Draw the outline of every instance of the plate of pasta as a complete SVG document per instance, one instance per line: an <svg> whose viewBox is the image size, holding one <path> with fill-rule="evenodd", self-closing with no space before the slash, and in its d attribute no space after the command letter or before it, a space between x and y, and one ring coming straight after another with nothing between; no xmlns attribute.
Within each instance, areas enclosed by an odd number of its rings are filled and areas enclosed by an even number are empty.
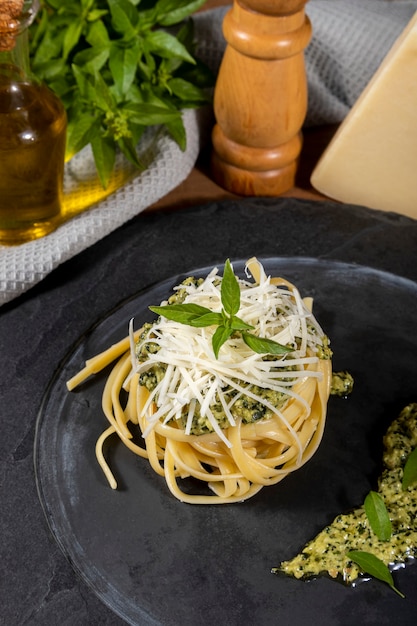
<svg viewBox="0 0 417 626"><path fill-rule="evenodd" d="M80 576L115 613L130 624L208 624L219 618L230 624L246 623L261 624L277 621L300 623L320 607L324 623L330 623L334 612L348 606L350 619L366 613L372 588L356 590L321 579L309 584L270 574L272 566L299 550L333 515L357 503L378 465L378 442L396 408L411 400L416 376L414 318L417 289L416 283L373 269L345 263L307 258L269 258L234 261L219 267L192 268L148 287L109 313L73 347L51 383L38 418L35 445L35 465L40 499L55 539ZM354 392L347 398L329 397L332 367L349 371L355 379ZM231 268L240 286L239 307L234 301ZM269 311L271 307L282 316L278 319L260 313L264 301ZM381 609L394 601L382 594ZM183 347L193 342L198 346L191 354ZM200 355L211 353L210 363Z"/></svg>

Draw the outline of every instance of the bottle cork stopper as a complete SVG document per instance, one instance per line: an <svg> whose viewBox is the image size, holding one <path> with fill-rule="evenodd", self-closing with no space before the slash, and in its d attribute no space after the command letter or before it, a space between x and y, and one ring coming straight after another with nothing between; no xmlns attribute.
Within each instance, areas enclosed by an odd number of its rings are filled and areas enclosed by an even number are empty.
<svg viewBox="0 0 417 626"><path fill-rule="evenodd" d="M11 50L15 47L15 37L19 29L20 23L20 17L22 13L24 2L24 0L0 0L0 52Z"/></svg>

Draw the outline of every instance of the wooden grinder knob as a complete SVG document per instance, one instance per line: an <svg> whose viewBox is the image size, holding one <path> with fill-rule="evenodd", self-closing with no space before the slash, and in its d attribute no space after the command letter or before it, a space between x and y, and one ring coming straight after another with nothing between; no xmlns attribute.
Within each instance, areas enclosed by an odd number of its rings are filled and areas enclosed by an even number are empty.
<svg viewBox="0 0 417 626"><path fill-rule="evenodd" d="M280 195L294 186L298 160L302 145L301 128L307 112L307 81L304 62L304 50L311 38L311 24L304 11L307 0L234 0L234 4L223 20L223 31L227 44L216 83L214 97L214 112L217 124L213 128L212 175L218 184L232 192L240 195L271 196Z"/></svg>

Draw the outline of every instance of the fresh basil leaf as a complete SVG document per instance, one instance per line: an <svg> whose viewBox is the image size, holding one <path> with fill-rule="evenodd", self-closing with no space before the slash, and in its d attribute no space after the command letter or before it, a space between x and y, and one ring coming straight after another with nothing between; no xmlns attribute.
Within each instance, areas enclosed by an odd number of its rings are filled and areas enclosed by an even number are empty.
<svg viewBox="0 0 417 626"><path fill-rule="evenodd" d="M370 491L366 497L364 503L364 508L372 530L381 541L387 541L390 539L392 532L392 524L382 496L378 493L374 491Z"/></svg>
<svg viewBox="0 0 417 626"><path fill-rule="evenodd" d="M137 11L129 0L107 0L110 8L113 28L119 33L123 35L125 39L130 39L135 37L137 33L136 31L136 27L138 23L138 15Z"/></svg>
<svg viewBox="0 0 417 626"><path fill-rule="evenodd" d="M267 338L258 337L250 333L242 332L242 337L245 343L255 352L260 354L264 354L283 355L288 353L292 351L292 349L279 343Z"/></svg>
<svg viewBox="0 0 417 626"><path fill-rule="evenodd" d="M96 21L90 25L88 33L86 37L86 41L93 47L104 47L109 48L110 44L110 40L109 35L107 29L105 25L102 21Z"/></svg>
<svg viewBox="0 0 417 626"><path fill-rule="evenodd" d="M73 62L77 65L83 68L83 70L89 72L93 74L96 72L100 71L107 61L109 57L109 52L108 48L90 48L81 51L74 56Z"/></svg>
<svg viewBox="0 0 417 626"><path fill-rule="evenodd" d="M83 8L85 11L89 11L89 10L94 3L95 0L81 0L81 4Z"/></svg>
<svg viewBox="0 0 417 626"><path fill-rule="evenodd" d="M417 481L417 448L414 449L409 455L407 459L406 463L404 467L402 483L402 489L407 490L411 485Z"/></svg>
<svg viewBox="0 0 417 626"><path fill-rule="evenodd" d="M51 28L47 28L43 37L33 53L33 68L37 71L39 64L46 63L59 56L61 52L65 31L57 33Z"/></svg>
<svg viewBox="0 0 417 626"><path fill-rule="evenodd" d="M59 9L61 4L62 0L48 0L48 4L52 7L56 9Z"/></svg>
<svg viewBox="0 0 417 626"><path fill-rule="evenodd" d="M94 9L88 12L87 19L90 22L94 22L99 23L98 20L108 14L108 10L104 9Z"/></svg>
<svg viewBox="0 0 417 626"><path fill-rule="evenodd" d="M58 75L55 77L50 79L49 84L50 88L56 93L63 103L67 111L69 111L76 101L76 97L74 95L74 88L72 84L68 81L64 75Z"/></svg>
<svg viewBox="0 0 417 626"><path fill-rule="evenodd" d="M225 263L222 281L221 284L221 299L225 312L229 315L235 315L239 311L240 305L240 286L234 273L229 259L227 259Z"/></svg>
<svg viewBox="0 0 417 626"><path fill-rule="evenodd" d="M95 73L94 75L87 73L75 64L72 64L72 70L82 99L87 103L91 111L97 108L107 111L113 112L115 106L115 102L109 88L99 73Z"/></svg>
<svg viewBox="0 0 417 626"><path fill-rule="evenodd" d="M129 117L132 121L146 126L151 125L157 125L176 120L181 115L178 111L161 106L145 103L139 103L137 104L133 103L123 107L123 110L129 113Z"/></svg>
<svg viewBox="0 0 417 626"><path fill-rule="evenodd" d="M156 5L157 17L158 23L164 26L170 26L176 24L185 19L204 5L206 0L159 0Z"/></svg>
<svg viewBox="0 0 417 626"><path fill-rule="evenodd" d="M104 137L98 134L91 141L91 145L94 159L98 174L103 188L106 190L114 167L116 152L114 143L110 137Z"/></svg>
<svg viewBox="0 0 417 626"><path fill-rule="evenodd" d="M135 146L137 146L145 130L145 127L139 124L134 123L129 120L129 127L132 137L132 141ZM142 157L144 159L142 164L146 167L149 167L152 159L151 155L147 154Z"/></svg>
<svg viewBox="0 0 417 626"><path fill-rule="evenodd" d="M63 45L63 55L64 59L67 59L70 53L77 45L81 36L83 28L83 23L80 21L76 21L69 24L64 36Z"/></svg>
<svg viewBox="0 0 417 626"><path fill-rule="evenodd" d="M364 551L351 550L347 553L347 557L357 564L363 572L368 574L388 584L390 588L403 598L406 597L395 587L393 578L389 569L380 559L371 553Z"/></svg>
<svg viewBox="0 0 417 626"><path fill-rule="evenodd" d="M98 117L93 117L88 113L84 115L79 115L69 121L67 133L67 152L70 156L79 151L88 144L96 137L100 130L101 124L101 119Z"/></svg>
<svg viewBox="0 0 417 626"><path fill-rule="evenodd" d="M61 58L59 59L54 59L42 62L36 64L36 75L44 81L48 81L50 86L52 82L56 77L61 77L65 71L65 61Z"/></svg>
<svg viewBox="0 0 417 626"><path fill-rule="evenodd" d="M212 313L211 309L192 303L187 303L183 304L176 304L156 306L149 306L150 310L158 315L162 315L168 319L174 321L184 324L190 324L190 321L195 319Z"/></svg>
<svg viewBox="0 0 417 626"><path fill-rule="evenodd" d="M253 326L248 324L238 317L234 315L230 320L228 326L234 330L239 330L237 331L246 330L250 330L254 328Z"/></svg>
<svg viewBox="0 0 417 626"><path fill-rule="evenodd" d="M143 83L143 81L151 81L153 77L155 70L154 66L151 67L148 63L138 59L137 68L137 72L138 80ZM150 54L150 59L153 59Z"/></svg>
<svg viewBox="0 0 417 626"><path fill-rule="evenodd" d="M91 79L94 86L95 94L95 103L98 107L104 111L109 112L114 112L115 106L115 100L109 87L105 81L100 73L96 73L92 79Z"/></svg>
<svg viewBox="0 0 417 626"><path fill-rule="evenodd" d="M204 103L209 101L208 97L204 91L195 85L181 78L174 78L166 82L167 86L170 91L179 98L189 104L193 103L200 104Z"/></svg>
<svg viewBox="0 0 417 626"><path fill-rule="evenodd" d="M195 60L187 50L185 46L180 43L175 37L167 32L160 30L152 31L146 34L145 40L145 44L148 50L164 58L176 57L195 65Z"/></svg>
<svg viewBox="0 0 417 626"><path fill-rule="evenodd" d="M72 67L73 75L81 97L86 101L88 101L90 96L95 92L94 87L91 82L91 75L84 73L82 69L75 64L73 64Z"/></svg>
<svg viewBox="0 0 417 626"><path fill-rule="evenodd" d="M190 326L195 327L206 327L216 325L221 325L223 319L221 313L212 312L196 317L189 322Z"/></svg>
<svg viewBox="0 0 417 626"><path fill-rule="evenodd" d="M139 169L144 169L144 163L140 160L136 151L136 147L131 137L125 136L121 136L117 138L117 144L122 152L129 162L130 162Z"/></svg>
<svg viewBox="0 0 417 626"><path fill-rule="evenodd" d="M220 347L229 339L233 332L233 330L222 325L216 329L216 330L212 338L212 345L213 349L216 359L218 358Z"/></svg>
<svg viewBox="0 0 417 626"><path fill-rule="evenodd" d="M177 116L177 118L169 121L165 121L164 125L172 139L176 142L181 150L185 151L187 143L187 139L186 132L183 121L181 116Z"/></svg>
<svg viewBox="0 0 417 626"><path fill-rule="evenodd" d="M132 46L125 46L121 45L117 42L112 42L110 47L109 64L110 70L115 84L120 95L124 95L128 91L134 80L137 68L137 64L139 53L139 42L136 41Z"/></svg>

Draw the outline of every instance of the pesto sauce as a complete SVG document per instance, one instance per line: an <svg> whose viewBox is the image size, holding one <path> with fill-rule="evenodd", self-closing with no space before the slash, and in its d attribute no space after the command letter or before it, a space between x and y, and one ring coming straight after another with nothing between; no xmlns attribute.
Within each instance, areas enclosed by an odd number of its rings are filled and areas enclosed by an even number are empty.
<svg viewBox="0 0 417 626"><path fill-rule="evenodd" d="M332 375L330 395L341 397L345 397L350 394L353 390L354 381L352 375L348 372L342 371L340 372L333 372Z"/></svg>
<svg viewBox="0 0 417 626"><path fill-rule="evenodd" d="M409 454L417 445L417 403L406 406L397 419L393 421L384 438L383 470L378 482L378 491L383 498L392 524L392 535L389 541L380 541L371 529L363 505L350 513L338 515L332 523L324 528L316 537L305 546L301 553L291 560L282 562L279 567L273 569L273 573L282 572L299 579L315 577L320 574L327 573L334 578L341 576L345 582L351 583L357 579L361 572L358 566L347 558L346 554L351 550L361 550L373 553L388 566L395 566L417 557L417 482L404 491L402 487L403 468Z"/></svg>

